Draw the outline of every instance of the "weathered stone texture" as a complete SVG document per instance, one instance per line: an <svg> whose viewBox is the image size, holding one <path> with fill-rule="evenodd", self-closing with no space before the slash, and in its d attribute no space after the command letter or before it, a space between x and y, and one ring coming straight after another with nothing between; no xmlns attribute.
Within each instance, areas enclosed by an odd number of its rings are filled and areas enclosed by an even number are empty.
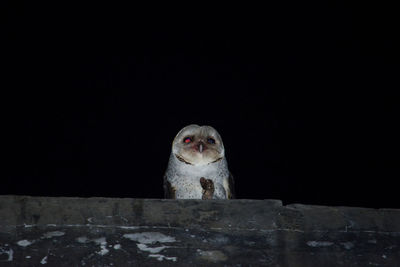
<svg viewBox="0 0 400 267"><path fill-rule="evenodd" d="M0 196L0 266L183 266L197 265L202 266L360 266L398 266L400 259L400 210L313 206L296 204L285 206L278 200L168 200L146 199L88 198Z"/></svg>

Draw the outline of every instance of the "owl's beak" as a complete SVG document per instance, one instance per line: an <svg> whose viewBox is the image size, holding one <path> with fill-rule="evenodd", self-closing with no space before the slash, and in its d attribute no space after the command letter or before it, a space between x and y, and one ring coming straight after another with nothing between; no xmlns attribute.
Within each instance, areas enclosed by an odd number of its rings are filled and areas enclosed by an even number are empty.
<svg viewBox="0 0 400 267"><path fill-rule="evenodd" d="M206 148L205 144L201 141L199 141L195 147L196 150L200 153L202 153Z"/></svg>
<svg viewBox="0 0 400 267"><path fill-rule="evenodd" d="M198 148L199 152L202 153L203 151L203 143L199 143Z"/></svg>

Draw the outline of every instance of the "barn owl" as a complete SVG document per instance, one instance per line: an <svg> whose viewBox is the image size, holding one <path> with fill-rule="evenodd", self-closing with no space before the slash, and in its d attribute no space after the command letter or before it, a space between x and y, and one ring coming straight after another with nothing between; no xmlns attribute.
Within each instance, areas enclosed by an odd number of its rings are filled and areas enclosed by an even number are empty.
<svg viewBox="0 0 400 267"><path fill-rule="evenodd" d="M201 126L193 124L187 126L180 130L174 139L167 169L164 178L164 190L166 198L179 199L230 199L234 198L234 191L233 178L228 169L223 142L218 132L212 126Z"/></svg>

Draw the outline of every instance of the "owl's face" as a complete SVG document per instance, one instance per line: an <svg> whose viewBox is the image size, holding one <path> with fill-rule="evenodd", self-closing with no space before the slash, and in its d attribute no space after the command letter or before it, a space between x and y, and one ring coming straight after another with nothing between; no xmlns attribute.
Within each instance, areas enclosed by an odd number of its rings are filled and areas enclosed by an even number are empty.
<svg viewBox="0 0 400 267"><path fill-rule="evenodd" d="M218 161L224 157L224 148L221 137L213 127L207 126L190 125L183 128L176 136L173 142L172 150L174 154L179 160L192 165L206 165L210 163Z"/></svg>

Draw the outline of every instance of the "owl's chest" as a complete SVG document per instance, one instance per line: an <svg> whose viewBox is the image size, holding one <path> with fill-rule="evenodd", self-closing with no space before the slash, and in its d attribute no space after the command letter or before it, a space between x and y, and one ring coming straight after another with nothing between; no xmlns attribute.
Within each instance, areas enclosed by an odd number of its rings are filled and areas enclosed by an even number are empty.
<svg viewBox="0 0 400 267"><path fill-rule="evenodd" d="M203 194L204 190L200 182L200 178L203 176L176 176L172 178L174 179L170 179L171 184L175 189L175 197L179 199L202 199ZM213 198L222 199L226 198L224 189L222 184L219 180L214 177L204 177L213 181L214 189Z"/></svg>

